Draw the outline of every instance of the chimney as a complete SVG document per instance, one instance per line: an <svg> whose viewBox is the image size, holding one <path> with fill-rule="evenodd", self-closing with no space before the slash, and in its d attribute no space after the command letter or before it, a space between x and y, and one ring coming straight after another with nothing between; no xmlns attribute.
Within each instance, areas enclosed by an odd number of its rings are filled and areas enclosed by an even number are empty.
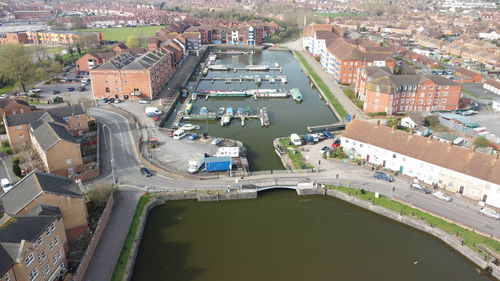
<svg viewBox="0 0 500 281"><path fill-rule="evenodd" d="M381 124L380 120L377 120L376 126L377 128L380 127L380 122Z"/></svg>

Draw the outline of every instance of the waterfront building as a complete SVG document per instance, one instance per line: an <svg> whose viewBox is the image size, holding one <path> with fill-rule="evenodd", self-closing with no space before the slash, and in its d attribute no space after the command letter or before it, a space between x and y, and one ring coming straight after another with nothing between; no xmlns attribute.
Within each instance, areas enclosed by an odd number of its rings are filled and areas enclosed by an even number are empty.
<svg viewBox="0 0 500 281"><path fill-rule="evenodd" d="M184 51L177 42L171 41L166 44L162 44L160 48L149 51L142 55L131 53L123 53L90 70L90 74L93 97L96 99L104 98L137 99L141 98L152 99L156 96L171 76L184 57Z"/></svg>
<svg viewBox="0 0 500 281"><path fill-rule="evenodd" d="M342 30L334 25L326 24L315 24L304 27L303 42L303 48L305 49L314 56L319 56L325 52L327 46L332 41L337 38L342 37Z"/></svg>
<svg viewBox="0 0 500 281"><path fill-rule="evenodd" d="M99 46L102 39L102 33L98 32L86 32L43 30L36 30L34 31L28 31L6 32L0 34L0 44L26 44L49 45L72 45L81 44L81 46L87 48Z"/></svg>
<svg viewBox="0 0 500 281"><path fill-rule="evenodd" d="M414 135L412 131L406 132L381 125L379 121L375 123L355 119L346 125L346 129L341 138L341 145L350 158L362 159L367 162L418 180L424 183L436 186L489 206L500 208L500 163L499 154L491 155L479 152L474 150L433 139Z"/></svg>
<svg viewBox="0 0 500 281"><path fill-rule="evenodd" d="M396 75L387 67L368 66L359 69L355 86L355 92L358 98L364 102L363 109L366 112L384 112L390 115L399 112L425 111L448 110L446 111L458 109L462 86L454 81L438 75Z"/></svg>

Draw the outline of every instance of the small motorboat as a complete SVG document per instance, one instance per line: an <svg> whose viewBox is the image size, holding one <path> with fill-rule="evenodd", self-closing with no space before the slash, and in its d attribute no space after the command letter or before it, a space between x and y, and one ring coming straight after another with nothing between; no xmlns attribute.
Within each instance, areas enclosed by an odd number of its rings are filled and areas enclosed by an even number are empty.
<svg viewBox="0 0 500 281"><path fill-rule="evenodd" d="M226 110L226 114L229 116L233 116L233 108L232 107L228 107Z"/></svg>
<svg viewBox="0 0 500 281"><path fill-rule="evenodd" d="M220 107L218 110L217 114L219 115L223 115L225 111L225 108L224 107Z"/></svg>
<svg viewBox="0 0 500 281"><path fill-rule="evenodd" d="M189 124L185 124L181 126L180 129L187 131L192 130L199 130L200 128L200 126L198 125Z"/></svg>
<svg viewBox="0 0 500 281"><path fill-rule="evenodd" d="M208 111L206 107L202 107L199 112L199 114L206 114L204 115L208 114Z"/></svg>
<svg viewBox="0 0 500 281"><path fill-rule="evenodd" d="M250 106L247 106L245 111L246 115L251 115L251 110Z"/></svg>
<svg viewBox="0 0 500 281"><path fill-rule="evenodd" d="M237 110L236 115L242 115L243 111L243 108L242 107L238 107Z"/></svg>

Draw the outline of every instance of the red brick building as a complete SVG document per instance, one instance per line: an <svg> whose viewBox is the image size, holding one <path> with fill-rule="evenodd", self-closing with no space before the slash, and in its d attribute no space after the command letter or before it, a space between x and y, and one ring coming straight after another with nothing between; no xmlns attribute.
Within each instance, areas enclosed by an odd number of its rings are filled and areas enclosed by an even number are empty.
<svg viewBox="0 0 500 281"><path fill-rule="evenodd" d="M141 55L130 53L123 53L95 68L90 70L90 74L93 96L95 99L104 98L119 98L123 99L134 98L140 98L153 99L158 93L171 76L176 67L176 62L175 53L169 49L173 46L169 45L168 46L153 50Z"/></svg>
<svg viewBox="0 0 500 281"><path fill-rule="evenodd" d="M77 71L89 71L89 70L94 68L108 60L116 55L115 52L111 51L112 52L93 52L86 54L78 59L75 63L76 65Z"/></svg>
<svg viewBox="0 0 500 281"><path fill-rule="evenodd" d="M27 32L8 32L4 33L0 33L0 44L27 44L28 42L28 37L26 33Z"/></svg>
<svg viewBox="0 0 500 281"><path fill-rule="evenodd" d="M365 67L360 69L356 83L355 90L358 98L364 102L363 110L366 112L385 112L390 115L399 112L450 110L454 110L458 109L462 86L451 80L441 76L435 75L394 75L388 67Z"/></svg>

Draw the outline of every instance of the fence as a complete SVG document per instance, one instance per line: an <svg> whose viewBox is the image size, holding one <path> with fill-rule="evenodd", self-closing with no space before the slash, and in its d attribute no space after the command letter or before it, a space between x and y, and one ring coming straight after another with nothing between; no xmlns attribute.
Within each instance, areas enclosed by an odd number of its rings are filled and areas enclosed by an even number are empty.
<svg viewBox="0 0 500 281"><path fill-rule="evenodd" d="M106 226L112 211L115 202L114 193L108 200L105 208L98 222L96 229L92 238L74 275L72 281L79 281L83 280L86 271L94 254L96 248L99 242L103 232Z"/></svg>

